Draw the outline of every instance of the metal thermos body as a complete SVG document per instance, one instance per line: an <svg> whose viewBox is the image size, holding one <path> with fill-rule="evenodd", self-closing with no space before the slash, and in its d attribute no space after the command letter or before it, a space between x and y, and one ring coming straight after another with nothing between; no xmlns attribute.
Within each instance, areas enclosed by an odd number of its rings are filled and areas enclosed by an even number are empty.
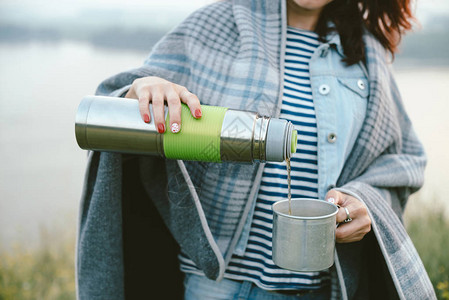
<svg viewBox="0 0 449 300"><path fill-rule="evenodd" d="M181 150L178 156L175 148L175 154L166 155L167 149L164 150L164 137L172 132L159 134L155 125L152 108L150 103L151 123L144 123L140 116L137 100L123 98L99 96L85 96L79 104L76 116L75 132L78 145L83 149L89 150L151 155L158 155L166 158L211 161L234 161L238 162L271 161L281 162L291 157L292 152L296 152L297 134L290 121L262 116L256 113L231 109L225 109L219 134L219 158L214 160L207 156L207 149L203 149L204 153L193 157L184 157ZM181 132L175 135L182 134L185 122L196 122L197 120L183 117L182 121ZM186 143L175 146L180 148L194 146ZM203 117L207 112L203 108Z"/></svg>

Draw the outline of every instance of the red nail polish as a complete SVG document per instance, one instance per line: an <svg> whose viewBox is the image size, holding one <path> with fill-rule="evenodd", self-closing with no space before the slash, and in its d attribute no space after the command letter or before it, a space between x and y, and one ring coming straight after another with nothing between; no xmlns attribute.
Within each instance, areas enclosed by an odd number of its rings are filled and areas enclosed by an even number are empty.
<svg viewBox="0 0 449 300"><path fill-rule="evenodd" d="M195 112L195 117L197 118L201 118L202 114L201 110L200 109L196 109Z"/></svg>
<svg viewBox="0 0 449 300"><path fill-rule="evenodd" d="M158 132L162 134L163 133L165 132L165 125L163 123L159 123L161 124L158 124Z"/></svg>
<svg viewBox="0 0 449 300"><path fill-rule="evenodd" d="M144 121L145 123L149 123L150 122L149 115L148 114L144 114Z"/></svg>

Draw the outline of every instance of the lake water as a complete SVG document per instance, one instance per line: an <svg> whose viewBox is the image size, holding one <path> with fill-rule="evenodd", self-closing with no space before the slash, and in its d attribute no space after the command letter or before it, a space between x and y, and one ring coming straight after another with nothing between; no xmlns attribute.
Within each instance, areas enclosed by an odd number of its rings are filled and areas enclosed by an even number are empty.
<svg viewBox="0 0 449 300"><path fill-rule="evenodd" d="M74 118L79 101L85 95L92 94L100 81L111 75L140 65L146 57L145 53L126 51L111 51L94 48L89 45L64 42L57 44L36 43L16 45L0 44L0 156L1 160L0 177L0 248L8 247L14 242L32 246L38 241L39 229L45 227L63 234L73 234L76 229L76 221L86 159L86 153L78 148L74 134ZM448 114L449 106L447 87L449 82L449 67L439 68L410 68L397 71L397 80L407 108L418 134L425 145L429 156L429 163L426 173L426 183L420 194L420 199L443 199L449 192L449 181L445 171L449 168L448 142L449 122Z"/></svg>

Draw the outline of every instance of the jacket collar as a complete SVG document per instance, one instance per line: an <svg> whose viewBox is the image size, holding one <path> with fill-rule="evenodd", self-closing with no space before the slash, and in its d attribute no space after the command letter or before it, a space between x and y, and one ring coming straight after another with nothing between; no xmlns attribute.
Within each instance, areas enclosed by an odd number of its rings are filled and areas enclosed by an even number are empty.
<svg viewBox="0 0 449 300"><path fill-rule="evenodd" d="M331 30L326 37L327 44L331 47L335 49L340 55L344 57L345 56L344 53L340 37L336 29L332 30ZM329 24L328 24L330 28L335 28L333 22L329 22Z"/></svg>

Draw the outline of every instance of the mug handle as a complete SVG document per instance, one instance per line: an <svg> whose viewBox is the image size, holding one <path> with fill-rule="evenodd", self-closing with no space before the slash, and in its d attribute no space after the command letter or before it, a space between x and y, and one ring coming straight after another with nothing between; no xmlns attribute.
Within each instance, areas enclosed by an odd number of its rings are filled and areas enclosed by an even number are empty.
<svg viewBox="0 0 449 300"><path fill-rule="evenodd" d="M336 228L338 228L341 223L337 222L336 224ZM338 208L339 210L341 207L341 206L337 204L336 205Z"/></svg>

